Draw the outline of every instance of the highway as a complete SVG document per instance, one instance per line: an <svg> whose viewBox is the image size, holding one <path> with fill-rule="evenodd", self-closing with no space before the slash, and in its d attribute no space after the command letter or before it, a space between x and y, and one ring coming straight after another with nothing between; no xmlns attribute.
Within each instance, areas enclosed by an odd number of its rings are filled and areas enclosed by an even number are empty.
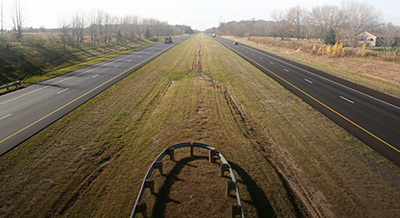
<svg viewBox="0 0 400 218"><path fill-rule="evenodd" d="M234 45L233 41L218 37L218 41L239 55L305 101L352 134L368 145L399 166L400 166L400 99L377 91L369 88L315 69L294 62L258 49L242 44Z"/></svg>
<svg viewBox="0 0 400 218"><path fill-rule="evenodd" d="M122 55L66 74L52 79L47 80L7 94L0 96L0 156L4 154L60 118L109 87L149 62L188 37L182 37L173 40L173 43L167 44L161 43Z"/></svg>

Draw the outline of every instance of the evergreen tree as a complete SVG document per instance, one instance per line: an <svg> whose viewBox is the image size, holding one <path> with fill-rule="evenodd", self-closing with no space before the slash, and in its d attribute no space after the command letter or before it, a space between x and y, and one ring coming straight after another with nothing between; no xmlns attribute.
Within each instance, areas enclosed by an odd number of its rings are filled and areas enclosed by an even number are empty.
<svg viewBox="0 0 400 218"><path fill-rule="evenodd" d="M144 35L146 38L150 38L151 36L151 35L148 29L146 29L146 31Z"/></svg>
<svg viewBox="0 0 400 218"><path fill-rule="evenodd" d="M334 30L335 29L329 28L326 32L324 38L324 40L325 44L330 45L335 45L336 41L336 34Z"/></svg>

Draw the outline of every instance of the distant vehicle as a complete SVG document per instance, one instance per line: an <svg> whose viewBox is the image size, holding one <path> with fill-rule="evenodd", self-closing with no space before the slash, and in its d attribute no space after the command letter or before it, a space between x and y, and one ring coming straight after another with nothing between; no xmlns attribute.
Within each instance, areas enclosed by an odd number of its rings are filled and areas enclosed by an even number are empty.
<svg viewBox="0 0 400 218"><path fill-rule="evenodd" d="M215 38L216 36L215 32L214 34L213 32L212 37Z"/></svg>
<svg viewBox="0 0 400 218"><path fill-rule="evenodd" d="M236 42L233 42L233 45L238 45L238 42L234 41Z"/></svg>
<svg viewBox="0 0 400 218"><path fill-rule="evenodd" d="M172 43L172 39L171 36L166 37L164 38L164 42L165 44L170 43Z"/></svg>

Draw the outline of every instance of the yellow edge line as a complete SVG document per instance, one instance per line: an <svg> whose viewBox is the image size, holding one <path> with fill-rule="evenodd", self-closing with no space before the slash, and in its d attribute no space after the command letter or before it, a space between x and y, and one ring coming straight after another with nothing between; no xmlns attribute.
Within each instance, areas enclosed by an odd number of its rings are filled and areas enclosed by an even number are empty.
<svg viewBox="0 0 400 218"><path fill-rule="evenodd" d="M321 102L312 96L296 86L289 82L273 72L262 65L254 61L250 58L244 54L238 51L234 50L236 52L246 57L252 62L269 72L280 79L286 83L299 91L310 98L318 103L328 109L342 118L360 129L368 134L386 145L396 151L400 153L400 150L390 144L372 133L362 127L343 115L331 108L325 104Z"/></svg>
<svg viewBox="0 0 400 218"><path fill-rule="evenodd" d="M50 116L55 113L59 111L76 101L87 95L92 92L101 87L120 76L142 64L147 61L162 53L168 49L170 48L167 48L163 50L148 58L132 67L115 76L110 79L87 92L78 97L62 106L39 119L28 125L16 132L0 141L0 144L7 140L24 131L34 125Z"/></svg>

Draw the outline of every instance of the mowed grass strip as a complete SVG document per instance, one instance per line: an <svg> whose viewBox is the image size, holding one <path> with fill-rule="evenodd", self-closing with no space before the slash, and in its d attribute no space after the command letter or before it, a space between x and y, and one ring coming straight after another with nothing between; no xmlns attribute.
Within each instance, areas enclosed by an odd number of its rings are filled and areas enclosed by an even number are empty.
<svg viewBox="0 0 400 218"><path fill-rule="evenodd" d="M269 216L290 217L306 215L360 217L365 216L398 216L400 209L396 203L400 196L399 169L368 147L360 142L248 63L206 35L198 35L182 43L110 88L24 143L0 159L0 216L23 216L129 216L144 175L153 160L166 146L181 142L198 141L215 146L230 162L236 173L246 212L248 217L265 217ZM162 213L166 216L175 217L192 216L213 217L230 216L230 207L236 200L223 195L227 178L219 177L219 165L209 163L203 158L207 154L195 151L199 158L189 159L189 150L181 150L176 155L176 162L165 160L164 175L153 174L158 195L144 195L151 215L156 216Z"/></svg>

